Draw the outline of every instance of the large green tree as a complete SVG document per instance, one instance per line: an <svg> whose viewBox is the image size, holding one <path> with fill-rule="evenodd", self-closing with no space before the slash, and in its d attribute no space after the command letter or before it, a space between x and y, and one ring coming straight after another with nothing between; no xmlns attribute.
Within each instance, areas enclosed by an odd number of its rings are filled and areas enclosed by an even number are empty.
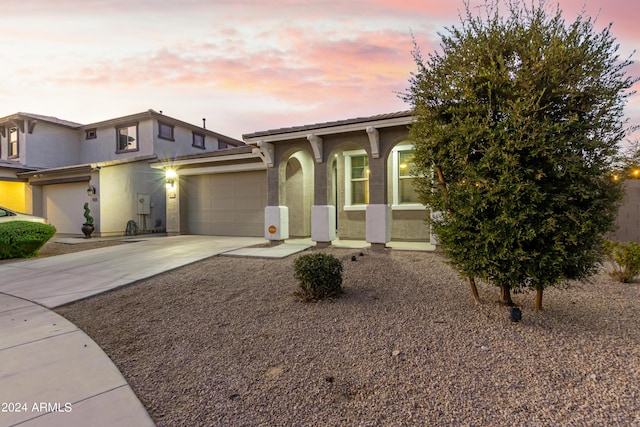
<svg viewBox="0 0 640 427"><path fill-rule="evenodd" d="M619 145L629 130L622 111L635 79L627 76L625 69L632 61L618 58L618 48L609 26L598 32L594 30L594 20L581 14L573 23L566 23L559 7L550 8L543 0L536 4L515 0L505 3L498 0L487 0L480 13L474 15L467 1L460 25L449 28L441 37L441 51L430 53L425 61L415 44L414 55L418 69L412 76L405 100L412 104L416 120L411 130L416 147L415 160L422 173L418 186L424 202L432 211L439 212L432 220L432 226L451 264L474 285L474 278L482 278L500 287L502 302L511 304L511 291L537 290L536 308L541 310L543 288L575 279L583 279L593 274L602 255L603 236L613 225L622 193L618 182L611 178L611 166Z"/></svg>

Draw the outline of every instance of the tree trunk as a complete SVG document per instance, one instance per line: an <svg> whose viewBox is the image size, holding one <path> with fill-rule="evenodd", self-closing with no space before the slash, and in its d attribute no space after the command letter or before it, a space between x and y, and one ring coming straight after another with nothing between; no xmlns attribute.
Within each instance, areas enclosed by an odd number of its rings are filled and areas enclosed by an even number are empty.
<svg viewBox="0 0 640 427"><path fill-rule="evenodd" d="M513 306L514 304L511 298L510 289L510 287L506 286L501 286L501 292L500 296L501 298L500 302L505 305L509 306Z"/></svg>
<svg viewBox="0 0 640 427"><path fill-rule="evenodd" d="M537 291L536 296L535 309L538 310L542 310L543 290L543 288L541 287L537 287L536 290Z"/></svg>
<svg viewBox="0 0 640 427"><path fill-rule="evenodd" d="M469 276L468 280L475 300L476 302L480 302L480 300L478 292L476 285L475 280L473 277Z"/></svg>

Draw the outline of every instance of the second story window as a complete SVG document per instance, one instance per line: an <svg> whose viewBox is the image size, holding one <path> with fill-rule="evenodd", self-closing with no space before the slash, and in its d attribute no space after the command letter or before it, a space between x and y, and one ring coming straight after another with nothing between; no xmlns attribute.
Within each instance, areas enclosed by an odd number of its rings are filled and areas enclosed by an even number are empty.
<svg viewBox="0 0 640 427"><path fill-rule="evenodd" d="M192 143L193 147L205 149L205 135L193 132L193 139Z"/></svg>
<svg viewBox="0 0 640 427"><path fill-rule="evenodd" d="M137 125L132 125L130 126L119 127L116 129L117 139L117 152L134 151L138 151L138 144Z"/></svg>
<svg viewBox="0 0 640 427"><path fill-rule="evenodd" d="M158 121L159 128L158 138L174 141L174 126L165 123L159 122Z"/></svg>
<svg viewBox="0 0 640 427"><path fill-rule="evenodd" d="M85 132L85 139L96 139L97 137L97 131L94 127L93 129L87 129Z"/></svg>
<svg viewBox="0 0 640 427"><path fill-rule="evenodd" d="M10 158L14 157L18 157L19 153L19 144L18 131L17 127L9 128L8 149L8 157Z"/></svg>

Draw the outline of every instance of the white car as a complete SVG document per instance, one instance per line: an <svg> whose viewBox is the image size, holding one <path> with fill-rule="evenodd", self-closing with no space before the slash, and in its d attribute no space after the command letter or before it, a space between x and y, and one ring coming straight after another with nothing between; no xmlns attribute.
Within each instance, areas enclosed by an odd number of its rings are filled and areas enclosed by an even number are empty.
<svg viewBox="0 0 640 427"><path fill-rule="evenodd" d="M37 222L47 224L50 222L45 218L27 214L17 212L0 206L0 223L12 221L24 221Z"/></svg>

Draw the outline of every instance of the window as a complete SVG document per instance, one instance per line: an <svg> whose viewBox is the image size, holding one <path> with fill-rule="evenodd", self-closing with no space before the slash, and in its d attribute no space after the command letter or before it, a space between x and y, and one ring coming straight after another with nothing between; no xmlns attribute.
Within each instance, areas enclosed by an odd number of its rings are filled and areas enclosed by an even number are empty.
<svg viewBox="0 0 640 427"><path fill-rule="evenodd" d="M345 210L362 210L369 202L369 168L368 157L365 150L352 151L344 152L345 166Z"/></svg>
<svg viewBox="0 0 640 427"><path fill-rule="evenodd" d="M219 140L218 145L218 149L224 149L228 148L228 144L223 142L220 142Z"/></svg>
<svg viewBox="0 0 640 427"><path fill-rule="evenodd" d="M94 127L94 129L89 129L85 131L85 139L96 139L97 137L97 131Z"/></svg>
<svg viewBox="0 0 640 427"><path fill-rule="evenodd" d="M138 150L138 144L137 125L131 125L124 127L120 127L116 129L117 133L117 152L136 151Z"/></svg>
<svg viewBox="0 0 640 427"><path fill-rule="evenodd" d="M174 141L174 126L170 125L160 122L158 122L159 126L159 130L158 137L162 139L171 140L169 141Z"/></svg>
<svg viewBox="0 0 640 427"><path fill-rule="evenodd" d="M401 145L395 147L392 151L392 158L393 166L392 170L393 176L393 209L424 209L424 207L420 202L419 195L415 187L415 183L418 175L414 159L414 150L412 145Z"/></svg>
<svg viewBox="0 0 640 427"><path fill-rule="evenodd" d="M411 203L419 203L419 196L415 188L414 184L416 180L416 167L413 158L414 154L413 151L398 151L398 167L399 171L398 178L399 182L398 197L400 204Z"/></svg>
<svg viewBox="0 0 640 427"><path fill-rule="evenodd" d="M8 157L10 158L14 157L18 157L19 153L18 130L15 126L9 129L8 148Z"/></svg>
<svg viewBox="0 0 640 427"><path fill-rule="evenodd" d="M201 148L204 149L205 147L205 135L197 133L194 132L193 135L192 146L197 148Z"/></svg>

